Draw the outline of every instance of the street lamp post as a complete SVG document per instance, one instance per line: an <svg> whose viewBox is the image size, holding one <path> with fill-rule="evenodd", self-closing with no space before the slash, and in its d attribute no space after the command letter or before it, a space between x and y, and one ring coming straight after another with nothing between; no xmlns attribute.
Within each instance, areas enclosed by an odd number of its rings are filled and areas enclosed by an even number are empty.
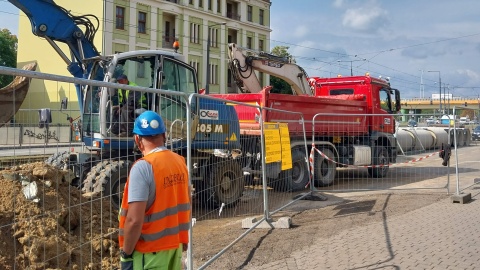
<svg viewBox="0 0 480 270"><path fill-rule="evenodd" d="M438 72L439 76L439 113L443 112L442 111L442 102L441 98L442 94L441 85L441 72L439 71L426 71L429 72Z"/></svg>
<svg viewBox="0 0 480 270"><path fill-rule="evenodd" d="M353 62L360 61L366 61L366 60L364 57L363 59L355 60L337 60L338 63L345 62L350 62L351 66L350 72L351 70L351 76L353 76Z"/></svg>
<svg viewBox="0 0 480 270"><path fill-rule="evenodd" d="M210 80L209 82L210 76L210 66L209 68L210 62L210 50L211 34L210 36L211 28L212 28L219 25L224 25L227 23L225 22L221 22L223 23L219 23L209 26L208 25L207 44L207 56L206 54L207 59L206 81L205 90L205 94L209 94L209 88Z"/></svg>

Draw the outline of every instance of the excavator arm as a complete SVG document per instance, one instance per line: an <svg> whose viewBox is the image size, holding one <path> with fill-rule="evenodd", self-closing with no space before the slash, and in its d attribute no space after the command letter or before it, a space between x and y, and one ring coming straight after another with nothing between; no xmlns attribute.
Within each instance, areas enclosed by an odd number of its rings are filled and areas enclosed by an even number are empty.
<svg viewBox="0 0 480 270"><path fill-rule="evenodd" d="M33 34L46 39L67 65L67 69L74 77L81 78L87 78L91 71L94 62L87 59L97 57L100 55L94 45L93 41L97 30L99 22L97 17L93 15L74 16L64 8L59 6L52 0L7 0L11 3L23 11L30 20ZM83 94L80 86L76 84L76 89L80 110L83 111ZM63 52L56 42L65 43L69 48L69 53ZM95 25L90 18L95 19L96 23Z"/></svg>
<svg viewBox="0 0 480 270"><path fill-rule="evenodd" d="M313 95L312 89L308 81L308 77L303 68L283 58L262 52L259 53L254 51L236 46L236 44L232 43L229 46L229 65L236 82L240 89L244 92L256 93L261 91L263 87L261 85L254 71L254 70L266 73L282 79L291 85L291 86L295 95Z"/></svg>

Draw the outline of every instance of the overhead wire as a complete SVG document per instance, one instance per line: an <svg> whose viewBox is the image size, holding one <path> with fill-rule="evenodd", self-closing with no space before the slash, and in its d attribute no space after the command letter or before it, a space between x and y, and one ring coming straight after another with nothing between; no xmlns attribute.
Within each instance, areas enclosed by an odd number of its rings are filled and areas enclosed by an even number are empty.
<svg viewBox="0 0 480 270"><path fill-rule="evenodd" d="M326 50L298 44L270 39L265 39L271 43L269 44L275 43L298 47L320 52L329 53L338 57L351 57L374 55L356 67L357 69L366 63L378 66L382 68L381 72L372 71L375 73L384 74L386 69L395 72L396 72L419 79L419 75L414 75L388 66L371 61L370 60L383 53L415 47L422 46L459 39L480 35L480 33L475 33L473 34L427 42L415 44L371 52L355 54L342 53L340 52ZM81 25L85 26L85 35L91 42L96 31L91 25L87 25L85 21L86 17L93 16L98 20L98 18L91 14L76 16L72 14L72 18ZM342 65L334 60L332 61L322 61L321 58L326 58L316 56L312 57L300 56L292 56L296 59L311 61L333 66L336 63L338 67L349 68L345 65ZM136 38L136 33L130 33L130 31L123 33L120 31L111 31L103 29L101 30L105 33L114 33L124 37L128 40L130 38ZM419 83L416 81L412 81L392 75L390 77L411 85L416 87ZM100 17L101 22L115 24L115 18L112 20ZM175 36L183 37L188 40L192 36L185 34L175 33ZM0 13L15 15L26 16L21 13L17 14L5 11L0 11ZM435 80L430 80L426 78L424 80L432 82L432 85L426 84L427 87L434 86ZM144 27L147 33L156 29L148 27ZM309 67L305 67L303 69L320 70L320 68ZM137 25L125 23L125 26L130 27L137 27ZM210 26L208 23L209 20L202 20L208 24L199 24L203 26ZM166 34L166 31L157 31L158 34ZM151 11L150 13L154 15L158 15L158 12ZM219 45L226 46L227 44L219 41ZM207 41L203 38L199 38L203 42ZM75 13L73 12L69 12L64 9L67 13ZM179 19L184 22L188 20ZM115 3L112 1L107 1L106 2ZM2 2L7 2L4 0L0 0ZM364 71L372 72L368 70ZM163 36L161 40L163 41Z"/></svg>

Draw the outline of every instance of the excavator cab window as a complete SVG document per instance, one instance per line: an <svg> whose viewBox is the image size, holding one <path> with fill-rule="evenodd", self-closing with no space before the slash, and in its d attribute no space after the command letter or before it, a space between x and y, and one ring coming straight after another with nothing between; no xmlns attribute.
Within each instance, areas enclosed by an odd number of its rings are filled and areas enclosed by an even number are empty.
<svg viewBox="0 0 480 270"><path fill-rule="evenodd" d="M196 93L197 89L195 71L193 68L183 63L170 58L164 57L159 72L159 89L180 92L188 94ZM158 105L160 110L159 112L166 123L167 130L172 130L170 137L172 138L184 136L183 132L186 119L186 98L174 95L158 95Z"/></svg>

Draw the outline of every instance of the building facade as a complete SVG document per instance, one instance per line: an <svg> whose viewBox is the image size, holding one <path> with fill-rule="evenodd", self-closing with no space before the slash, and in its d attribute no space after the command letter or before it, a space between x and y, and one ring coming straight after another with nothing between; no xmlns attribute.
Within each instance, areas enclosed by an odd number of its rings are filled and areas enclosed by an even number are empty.
<svg viewBox="0 0 480 270"><path fill-rule="evenodd" d="M207 81L207 54L209 54L209 93L223 93L236 92L237 88L228 70L228 43L236 43L240 46L262 51L270 51L270 0L141 0L137 1L121 0L106 1L102 0L91 0L79 1L57 0L57 4L71 11L73 15L92 14L99 18L99 29L95 39L95 45L102 55L106 55L133 50L154 49L174 50L173 43L177 38L180 44L178 52L185 55L188 63L196 69L200 87L205 88ZM38 71L68 76L66 65L46 41L33 35L28 18L21 13L19 27L18 67L30 61L38 61ZM65 97L69 98L72 110L77 109L75 87L71 85L51 82L39 82L34 80L22 108L39 108L46 107L55 109L60 107L60 101ZM268 82L269 76L262 73L260 80ZM68 48L60 43L61 48L68 53Z"/></svg>

